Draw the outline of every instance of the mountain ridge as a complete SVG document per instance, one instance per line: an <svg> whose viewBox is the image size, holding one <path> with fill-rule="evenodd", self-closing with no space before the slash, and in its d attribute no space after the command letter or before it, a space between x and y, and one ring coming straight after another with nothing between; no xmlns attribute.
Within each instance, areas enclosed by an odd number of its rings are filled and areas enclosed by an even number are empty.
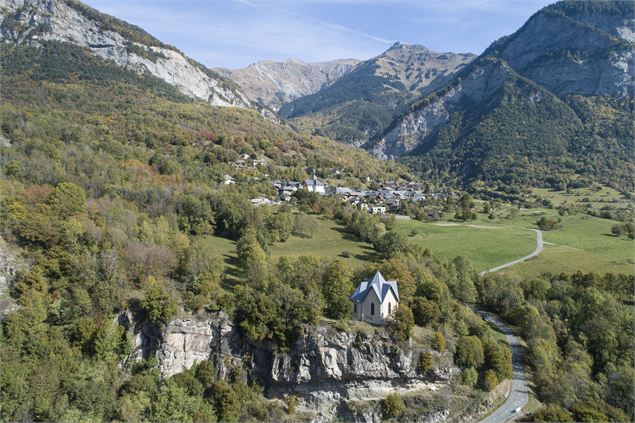
<svg viewBox="0 0 635 423"><path fill-rule="evenodd" d="M598 181L630 191L634 187L628 176L633 170L633 161L628 152L633 150L633 131L626 129L624 122L633 111L633 61L632 24L626 3L606 2L596 7L565 1L547 7L539 11L514 33L496 41L481 55L454 75L445 85L411 103L409 108L386 127L384 132L364 145L382 158L402 158L423 175L455 178L467 184L517 184L524 185L551 183L579 175L594 179L600 176ZM617 130L597 129L601 124L599 114L578 113L584 98L603 105L607 118ZM492 65L508 70L506 78L489 79L487 71ZM608 165L605 155L610 151L617 161ZM595 151L591 157L578 153L582 144L586 152ZM545 122L554 124L549 131L544 131ZM491 90L485 95L480 94L484 86ZM597 146L589 150L591 139ZM583 21L577 21L574 16L583 16ZM593 26L594 19L599 22L597 27ZM598 15L589 12L607 13Z"/></svg>
<svg viewBox="0 0 635 423"><path fill-rule="evenodd" d="M237 69L219 68L213 68L217 73L232 80L242 88L252 101L262 104L277 111L284 104L302 96L309 95L330 84L353 69L360 61L356 59L339 59L322 62L307 63L297 59L288 59L284 61L263 60L253 63L246 67Z"/></svg>
<svg viewBox="0 0 635 423"><path fill-rule="evenodd" d="M421 45L397 42L384 52L360 63L352 70L333 83L308 96L302 97L282 106L279 113L282 117L291 121L292 125L359 146L381 131L403 107L423 93L437 86L448 76L476 57L469 53L436 53Z"/></svg>

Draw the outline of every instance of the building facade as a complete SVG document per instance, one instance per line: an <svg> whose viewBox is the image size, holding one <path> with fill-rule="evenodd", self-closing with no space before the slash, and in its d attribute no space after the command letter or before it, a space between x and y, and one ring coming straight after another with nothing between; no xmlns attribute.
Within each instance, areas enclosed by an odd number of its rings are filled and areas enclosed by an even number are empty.
<svg viewBox="0 0 635 423"><path fill-rule="evenodd" d="M377 325L383 325L397 309L399 302L399 297L397 281L386 281L378 270L372 278L362 281L358 286L350 298L353 304L353 319L363 321Z"/></svg>

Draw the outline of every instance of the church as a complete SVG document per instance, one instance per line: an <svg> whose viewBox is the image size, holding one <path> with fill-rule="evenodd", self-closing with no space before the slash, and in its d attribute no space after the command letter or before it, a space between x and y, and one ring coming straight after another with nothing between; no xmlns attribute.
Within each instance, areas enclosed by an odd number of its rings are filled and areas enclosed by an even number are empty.
<svg viewBox="0 0 635 423"><path fill-rule="evenodd" d="M353 318L373 324L378 325L383 325L391 314L395 312L399 303L399 297L397 281L386 281L378 270L372 277L361 282L360 283L350 298L353 303Z"/></svg>

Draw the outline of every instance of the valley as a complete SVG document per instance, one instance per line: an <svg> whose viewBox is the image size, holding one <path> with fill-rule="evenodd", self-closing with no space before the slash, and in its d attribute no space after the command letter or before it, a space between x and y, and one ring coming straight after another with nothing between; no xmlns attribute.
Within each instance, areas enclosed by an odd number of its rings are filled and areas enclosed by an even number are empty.
<svg viewBox="0 0 635 423"><path fill-rule="evenodd" d="M207 59L228 56L227 61L210 68L139 27L74 0L0 0L0 421L261 422L501 422L506 421L617 422L635 419L634 308L634 107L635 11L628 1L558 1L526 16L516 31L490 43L480 54L433 50L323 21L316 15L338 9L337 19L350 19L352 5L335 2L312 15L291 10L309 5L262 3L256 0L215 4L213 23L201 24L185 3L170 18L182 33L233 34L221 52L196 50L187 38L183 48ZM229 56L273 49L266 40L284 18L327 29L318 59L280 59L315 33L285 43L272 60L257 56L248 66L228 68ZM346 52L330 38L334 33L373 44L374 53L325 58L326 52ZM421 7L417 4L371 4L367 8ZM227 31L236 15L248 23ZM152 4L157 15L174 4Z"/></svg>

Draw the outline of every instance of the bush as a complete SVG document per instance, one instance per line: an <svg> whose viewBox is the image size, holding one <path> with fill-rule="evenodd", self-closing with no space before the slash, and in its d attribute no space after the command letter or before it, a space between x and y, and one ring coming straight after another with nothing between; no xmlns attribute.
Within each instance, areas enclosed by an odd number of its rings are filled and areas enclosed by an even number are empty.
<svg viewBox="0 0 635 423"><path fill-rule="evenodd" d="M446 341L444 335L440 331L436 331L434 334L433 346L436 350L440 352L444 352L446 349Z"/></svg>
<svg viewBox="0 0 635 423"><path fill-rule="evenodd" d="M434 366L434 356L429 352L424 352L420 354L417 366L417 370L422 374L425 374L432 370Z"/></svg>
<svg viewBox="0 0 635 423"><path fill-rule="evenodd" d="M400 417L406 410L406 406L400 395L397 393L393 393L388 395L382 402L384 415L387 418Z"/></svg>
<svg viewBox="0 0 635 423"><path fill-rule="evenodd" d="M496 374L497 373L492 370L487 370L484 374L483 382L485 390L486 389L489 393L493 390L498 386L499 382L498 378Z"/></svg>
<svg viewBox="0 0 635 423"><path fill-rule="evenodd" d="M470 387L475 385L478 380L478 372L472 367L471 367L464 369L461 373L461 383Z"/></svg>

